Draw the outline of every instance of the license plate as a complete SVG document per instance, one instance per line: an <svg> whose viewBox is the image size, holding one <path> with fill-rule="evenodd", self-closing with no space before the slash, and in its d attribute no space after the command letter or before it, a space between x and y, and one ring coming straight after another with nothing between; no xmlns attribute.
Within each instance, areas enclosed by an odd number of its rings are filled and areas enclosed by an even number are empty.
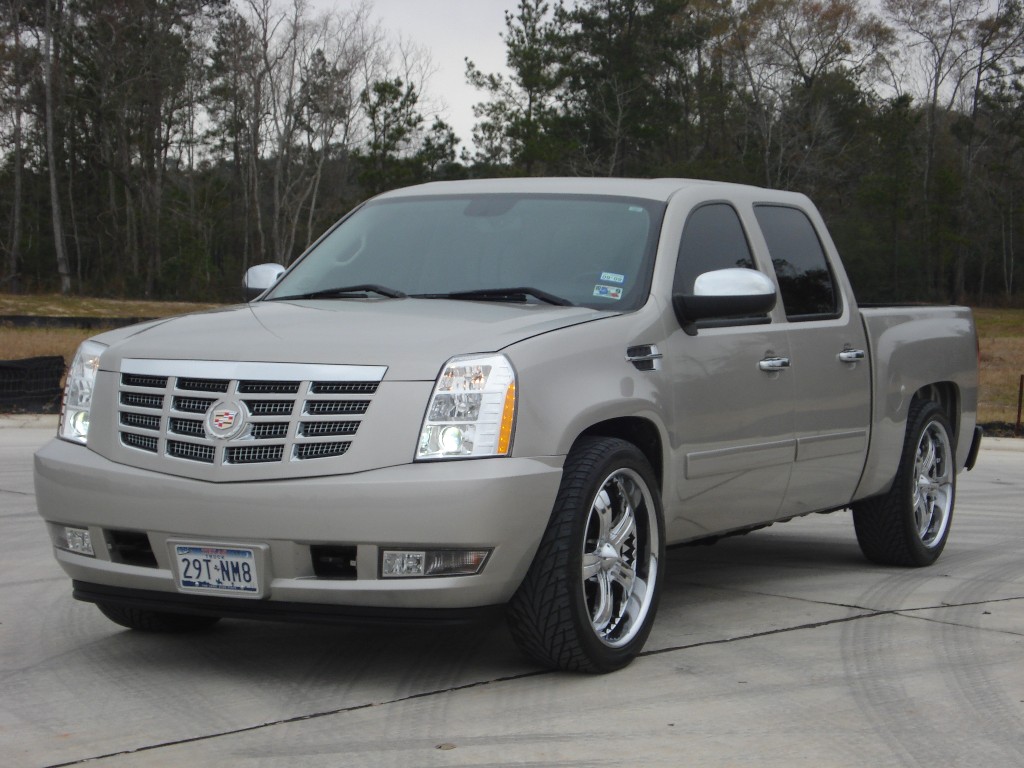
<svg viewBox="0 0 1024 768"><path fill-rule="evenodd" d="M235 594L259 594L260 589L255 551L250 548L176 544L175 549L178 585L183 590L194 590L223 592Z"/></svg>

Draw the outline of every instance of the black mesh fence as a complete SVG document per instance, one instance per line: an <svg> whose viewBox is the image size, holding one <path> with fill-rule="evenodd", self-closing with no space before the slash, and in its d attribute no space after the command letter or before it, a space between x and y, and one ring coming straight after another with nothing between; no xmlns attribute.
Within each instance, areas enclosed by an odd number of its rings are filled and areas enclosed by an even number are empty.
<svg viewBox="0 0 1024 768"><path fill-rule="evenodd" d="M37 413L55 413L59 411L62 393L62 381L65 371L64 360L59 356L48 356L13 360L0 359L0 413L32 412ZM20 329L33 328L68 328L98 332L142 322L154 318L126 317L118 318L51 316L1 315L0 327ZM4 349L0 348L0 358L4 358Z"/></svg>
<svg viewBox="0 0 1024 768"><path fill-rule="evenodd" d="M64 359L60 356L46 356L15 360L0 361L0 409L9 410L55 411L59 409L62 392L62 379L65 370Z"/></svg>

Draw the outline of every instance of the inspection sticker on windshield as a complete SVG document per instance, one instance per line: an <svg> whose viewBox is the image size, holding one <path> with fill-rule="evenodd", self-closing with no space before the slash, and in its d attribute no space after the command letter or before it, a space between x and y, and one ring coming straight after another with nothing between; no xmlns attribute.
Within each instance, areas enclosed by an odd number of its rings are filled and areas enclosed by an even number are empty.
<svg viewBox="0 0 1024 768"><path fill-rule="evenodd" d="M620 284L624 284L625 276L621 274L608 272L602 272L600 279L601 281L606 282Z"/></svg>
<svg viewBox="0 0 1024 768"><path fill-rule="evenodd" d="M616 286L596 285L593 294L596 297L601 297L616 300L621 300L623 292L623 288Z"/></svg>

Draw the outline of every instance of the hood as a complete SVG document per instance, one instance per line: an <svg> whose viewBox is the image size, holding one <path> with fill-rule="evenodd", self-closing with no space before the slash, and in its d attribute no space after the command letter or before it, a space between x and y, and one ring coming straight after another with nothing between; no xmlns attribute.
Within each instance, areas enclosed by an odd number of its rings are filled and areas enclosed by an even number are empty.
<svg viewBox="0 0 1024 768"><path fill-rule="evenodd" d="M619 313L575 307L409 298L301 301L266 301L158 321L106 333L96 338L111 348L102 357L102 369L118 370L122 358L306 363L388 366L387 380L433 381L444 362L454 355L499 351L516 342L569 326L613 316Z"/></svg>

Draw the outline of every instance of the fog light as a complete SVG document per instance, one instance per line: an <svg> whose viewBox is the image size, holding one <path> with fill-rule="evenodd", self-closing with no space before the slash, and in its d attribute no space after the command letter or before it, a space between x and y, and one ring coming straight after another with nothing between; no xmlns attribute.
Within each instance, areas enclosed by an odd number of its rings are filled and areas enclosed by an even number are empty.
<svg viewBox="0 0 1024 768"><path fill-rule="evenodd" d="M384 551L382 562L382 577L412 577L424 575L425 552L389 551Z"/></svg>
<svg viewBox="0 0 1024 768"><path fill-rule="evenodd" d="M383 550L381 557L381 574L383 578L433 577L473 575L481 571L491 550L446 550Z"/></svg>
<svg viewBox="0 0 1024 768"><path fill-rule="evenodd" d="M90 534L87 529L57 525L51 525L53 543L58 548L66 551L91 557L95 556Z"/></svg>

